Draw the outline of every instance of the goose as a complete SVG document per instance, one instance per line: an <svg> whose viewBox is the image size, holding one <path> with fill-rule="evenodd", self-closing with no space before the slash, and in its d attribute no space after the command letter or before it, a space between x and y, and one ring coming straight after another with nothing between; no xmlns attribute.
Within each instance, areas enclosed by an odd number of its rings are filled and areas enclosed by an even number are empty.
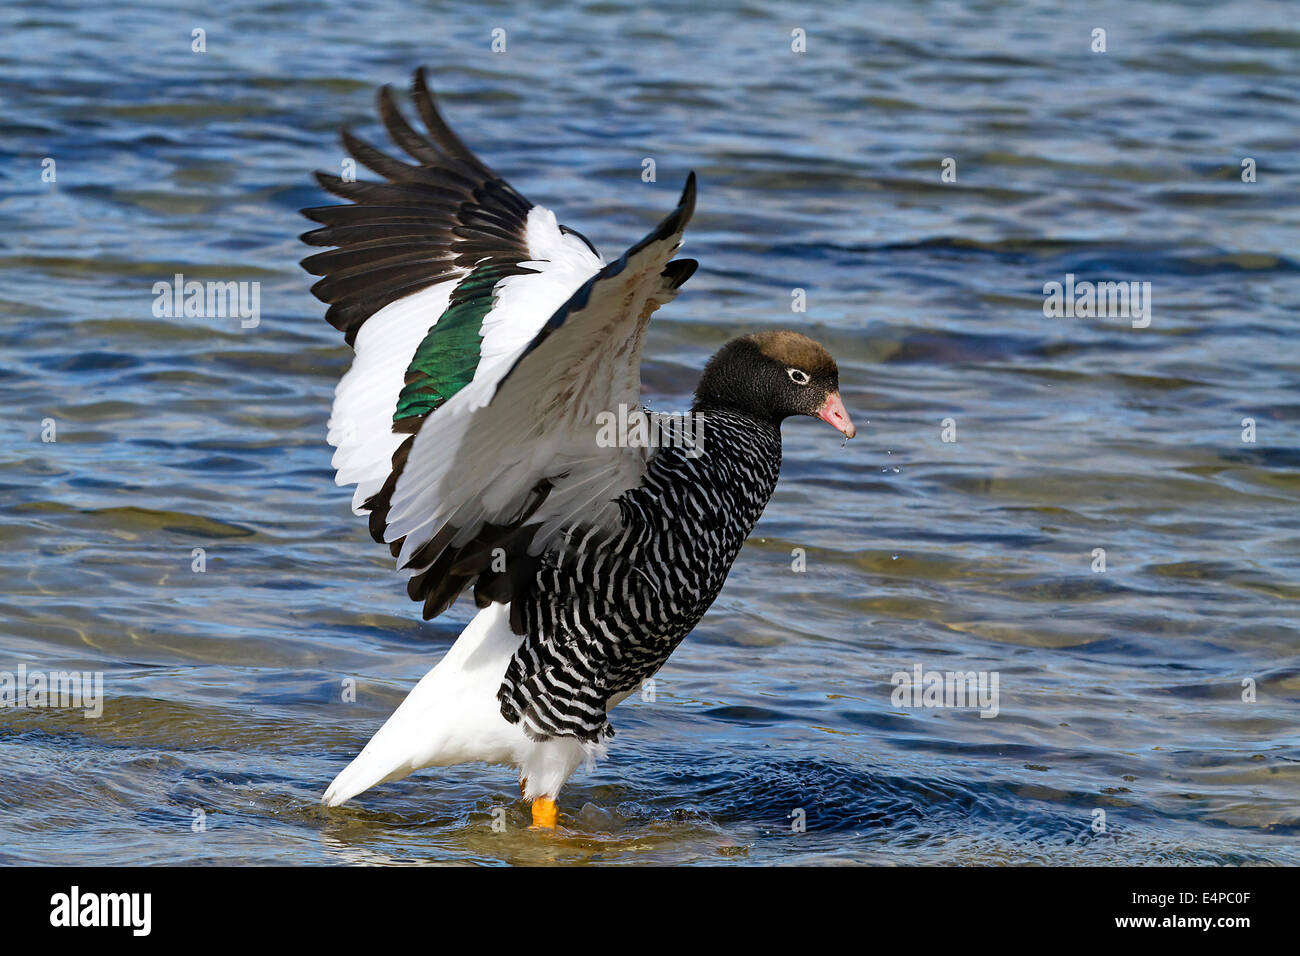
<svg viewBox="0 0 1300 956"><path fill-rule="evenodd" d="M794 414L820 418L851 439L857 431L840 397L837 364L824 347L796 330L759 331L730 340L705 364L688 414L650 421L640 403L640 361L648 319L696 271L697 261L675 258L696 202L696 176L690 172L676 207L652 232L608 263L578 231L558 223L553 211L529 202L471 152L442 119L422 68L415 73L410 96L425 131L409 124L388 85L377 92L378 117L407 159L396 158L341 130L343 147L382 183L317 172L321 187L348 202L302 210L318 226L300 238L311 247L329 247L302 260L329 320L355 352L337 387L327 430L338 485L355 485L351 504L409 577L407 592L431 620L469 591L478 610L453 645L324 792L322 803L336 807L367 790L424 768L473 762L514 767L535 828L556 828L560 790L577 768L602 756L615 732L607 713L656 673L709 608L776 486L781 460L781 423ZM616 413L628 428L605 428Z"/></svg>

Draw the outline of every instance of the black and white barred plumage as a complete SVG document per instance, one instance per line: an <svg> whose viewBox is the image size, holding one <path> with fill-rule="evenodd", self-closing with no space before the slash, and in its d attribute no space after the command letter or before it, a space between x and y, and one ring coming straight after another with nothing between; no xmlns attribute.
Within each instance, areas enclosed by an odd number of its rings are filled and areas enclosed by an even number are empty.
<svg viewBox="0 0 1300 956"><path fill-rule="evenodd" d="M605 713L608 700L633 690L656 672L714 602L736 557L775 489L781 461L780 432L771 424L726 410L700 414L693 447L663 447L651 459L643 483L617 498L622 526L614 532L579 525L565 532L559 546L547 552L524 601L525 639L511 660L499 693L503 716L521 722L532 739L568 736L591 741L614 735Z"/></svg>

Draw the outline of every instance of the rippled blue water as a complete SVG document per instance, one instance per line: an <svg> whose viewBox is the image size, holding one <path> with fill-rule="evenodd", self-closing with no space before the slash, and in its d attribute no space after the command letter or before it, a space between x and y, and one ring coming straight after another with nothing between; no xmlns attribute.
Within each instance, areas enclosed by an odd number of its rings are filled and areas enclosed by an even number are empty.
<svg viewBox="0 0 1300 956"><path fill-rule="evenodd" d="M0 707L0 862L428 862L1298 863L1300 452L1296 341L1300 36L1288 4L1098 3L1071 13L1048 3L732 4L597 2L544 10L489 3L123 3L0 7L0 494L0 668L103 671L106 703L98 720L68 709ZM338 124L374 136L373 89L427 63L454 128L518 188L614 256L670 207L688 169L700 173L700 201L687 242L703 268L651 327L644 380L659 408L683 408L705 357L732 334L793 324L832 348L860 434L847 448L817 422L789 422L782 485L713 610L658 676L655 698L621 705L611 757L565 790L566 833L531 834L507 769L430 771L327 812L318 794L457 634L468 608L426 625L332 481L323 423L348 355L299 269L300 207L325 202L308 172L339 169ZM189 279L260 282L260 321L154 317L152 285L181 272ZM1151 282L1151 320L1045 317L1043 285L1078 280ZM1000 712L899 706L891 680L915 668L997 673Z"/></svg>

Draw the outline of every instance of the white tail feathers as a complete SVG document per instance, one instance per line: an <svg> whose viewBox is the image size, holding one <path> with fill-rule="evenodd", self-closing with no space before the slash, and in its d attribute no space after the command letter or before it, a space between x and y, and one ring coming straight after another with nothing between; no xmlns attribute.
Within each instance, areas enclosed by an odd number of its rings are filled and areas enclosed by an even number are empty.
<svg viewBox="0 0 1300 956"><path fill-rule="evenodd" d="M358 756L335 779L322 798L326 805L335 806L378 784L398 779L424 767L474 761L501 762L510 756L501 747L516 729L500 715L496 695L510 658L521 639L509 629L508 606L493 605L479 612L439 663L422 678Z"/></svg>
<svg viewBox="0 0 1300 956"><path fill-rule="evenodd" d="M518 766L527 798L556 797L567 778L584 760L598 756L603 749L585 745L573 738L557 738L540 743L528 739L519 725L507 722L500 712L497 694L510 659L522 641L509 627L509 605L492 605L477 614L444 657L419 682L361 752L333 781L321 799L326 806L337 806L372 787L401 778L425 767L477 762Z"/></svg>

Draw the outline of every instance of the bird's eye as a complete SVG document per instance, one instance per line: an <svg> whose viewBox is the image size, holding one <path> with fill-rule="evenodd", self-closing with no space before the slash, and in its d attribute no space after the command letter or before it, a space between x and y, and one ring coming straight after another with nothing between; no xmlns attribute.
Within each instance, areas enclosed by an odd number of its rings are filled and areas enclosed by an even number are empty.
<svg viewBox="0 0 1300 956"><path fill-rule="evenodd" d="M807 385L810 380L810 376L805 372L797 368L792 367L787 369L787 373L792 381L798 385Z"/></svg>

